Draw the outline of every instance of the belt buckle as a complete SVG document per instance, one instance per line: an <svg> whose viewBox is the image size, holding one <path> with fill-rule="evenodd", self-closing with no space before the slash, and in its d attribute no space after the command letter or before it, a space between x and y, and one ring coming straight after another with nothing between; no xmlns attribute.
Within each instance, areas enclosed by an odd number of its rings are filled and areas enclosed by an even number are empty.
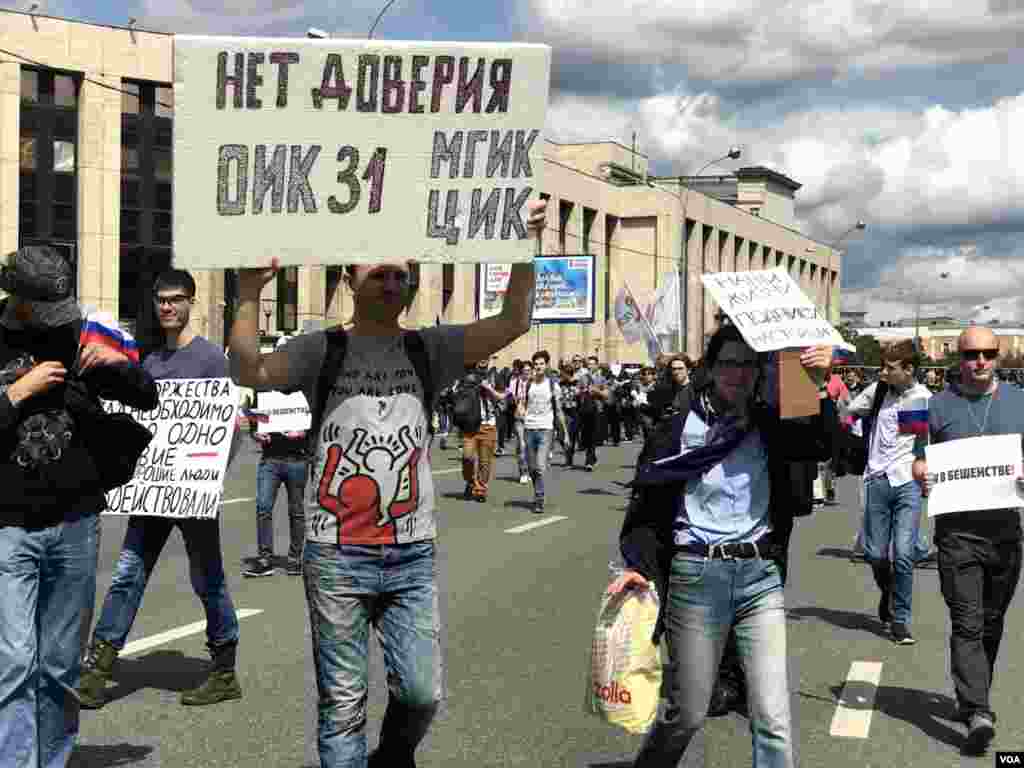
<svg viewBox="0 0 1024 768"><path fill-rule="evenodd" d="M724 560L732 560L736 559L735 555L729 553L726 549L728 542L710 546L710 556L713 560L716 548L720 554L720 558Z"/></svg>

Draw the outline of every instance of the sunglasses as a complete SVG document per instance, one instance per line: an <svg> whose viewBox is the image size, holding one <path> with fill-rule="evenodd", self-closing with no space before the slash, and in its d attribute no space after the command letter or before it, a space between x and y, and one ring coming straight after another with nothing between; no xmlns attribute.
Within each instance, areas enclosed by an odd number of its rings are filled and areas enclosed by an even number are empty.
<svg viewBox="0 0 1024 768"><path fill-rule="evenodd" d="M965 350L961 351L961 355L964 360L971 361L975 361L982 357L986 360L991 361L995 360L998 356L999 352L998 349L978 349L973 350Z"/></svg>

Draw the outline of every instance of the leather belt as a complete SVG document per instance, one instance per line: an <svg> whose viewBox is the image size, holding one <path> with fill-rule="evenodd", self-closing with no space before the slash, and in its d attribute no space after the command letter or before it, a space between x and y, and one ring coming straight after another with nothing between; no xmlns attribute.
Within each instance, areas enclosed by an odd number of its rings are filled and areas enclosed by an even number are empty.
<svg viewBox="0 0 1024 768"><path fill-rule="evenodd" d="M728 542L709 546L702 543L693 543L677 546L676 551L700 556L712 559L746 559L769 556L772 551L772 539L769 533L754 542Z"/></svg>

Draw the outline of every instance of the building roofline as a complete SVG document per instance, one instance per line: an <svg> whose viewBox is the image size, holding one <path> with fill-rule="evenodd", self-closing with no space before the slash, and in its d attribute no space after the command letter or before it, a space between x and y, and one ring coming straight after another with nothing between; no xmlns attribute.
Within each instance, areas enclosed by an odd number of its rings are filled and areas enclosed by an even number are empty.
<svg viewBox="0 0 1024 768"><path fill-rule="evenodd" d="M146 29L136 26L124 26L76 19L67 17L55 16L43 13L32 13L15 9L2 8L0 13L8 13L38 18L42 18L69 23L133 32L173 37L176 33Z"/></svg>
<svg viewBox="0 0 1024 768"><path fill-rule="evenodd" d="M557 146L590 146L604 144L612 144L620 147L643 158L649 159L648 155L640 150L629 147L616 140L605 140L585 142L557 142L549 138L545 137L545 142Z"/></svg>
<svg viewBox="0 0 1024 768"><path fill-rule="evenodd" d="M750 166L735 170L734 174L739 180L766 178L782 185L794 192L800 189L803 185L783 174L763 166Z"/></svg>

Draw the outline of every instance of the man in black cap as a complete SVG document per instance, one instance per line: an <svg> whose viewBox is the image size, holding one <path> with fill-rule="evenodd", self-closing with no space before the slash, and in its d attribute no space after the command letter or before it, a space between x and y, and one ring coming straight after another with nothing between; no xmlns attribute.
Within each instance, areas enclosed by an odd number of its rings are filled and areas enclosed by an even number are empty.
<svg viewBox="0 0 1024 768"><path fill-rule="evenodd" d="M156 383L125 354L108 345L92 343L83 331L83 315L72 295L74 273L68 263L52 248L31 246L11 254L0 272L0 287L10 296L0 304L0 482L5 498L0 508L0 695L0 765L66 766L78 732L77 684L80 671L81 615L94 600L99 512L105 507L104 487L98 466L102 455L92 447L103 412L98 398L113 399L144 411L157 407Z"/></svg>

